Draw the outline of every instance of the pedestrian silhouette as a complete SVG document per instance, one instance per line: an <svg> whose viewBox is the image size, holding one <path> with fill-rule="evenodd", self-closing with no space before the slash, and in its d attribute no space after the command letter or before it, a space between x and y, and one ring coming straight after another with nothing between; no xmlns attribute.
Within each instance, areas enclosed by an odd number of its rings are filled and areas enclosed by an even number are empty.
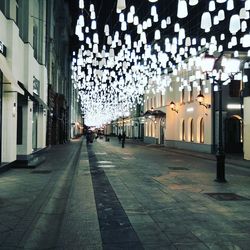
<svg viewBox="0 0 250 250"><path fill-rule="evenodd" d="M122 148L124 148L125 142L126 134L127 133L123 132L122 137Z"/></svg>

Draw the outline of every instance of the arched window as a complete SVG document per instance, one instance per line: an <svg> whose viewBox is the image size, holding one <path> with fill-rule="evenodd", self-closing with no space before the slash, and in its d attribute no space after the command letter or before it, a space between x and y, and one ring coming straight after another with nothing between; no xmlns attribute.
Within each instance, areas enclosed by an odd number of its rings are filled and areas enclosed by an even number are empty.
<svg viewBox="0 0 250 250"><path fill-rule="evenodd" d="M199 130L200 128L200 133L199 137L200 139L200 143L204 143L204 120L205 119L201 118L200 123Z"/></svg>
<svg viewBox="0 0 250 250"><path fill-rule="evenodd" d="M190 141L193 142L194 140L194 132L193 123L193 119L191 119L190 122Z"/></svg>
<svg viewBox="0 0 250 250"><path fill-rule="evenodd" d="M182 140L185 141L185 120L183 120L182 123Z"/></svg>

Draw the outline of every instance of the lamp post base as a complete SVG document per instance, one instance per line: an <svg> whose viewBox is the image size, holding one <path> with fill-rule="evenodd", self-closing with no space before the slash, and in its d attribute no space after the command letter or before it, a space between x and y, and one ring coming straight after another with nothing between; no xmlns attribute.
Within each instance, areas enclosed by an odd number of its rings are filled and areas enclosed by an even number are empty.
<svg viewBox="0 0 250 250"><path fill-rule="evenodd" d="M217 182L223 183L227 182L225 178L225 154L220 152L219 151L216 155L217 161L217 176L215 180Z"/></svg>

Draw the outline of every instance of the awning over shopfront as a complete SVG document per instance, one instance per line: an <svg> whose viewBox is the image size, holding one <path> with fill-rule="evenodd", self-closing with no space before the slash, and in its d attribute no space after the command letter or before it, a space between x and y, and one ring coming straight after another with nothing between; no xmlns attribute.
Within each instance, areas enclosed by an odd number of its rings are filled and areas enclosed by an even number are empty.
<svg viewBox="0 0 250 250"><path fill-rule="evenodd" d="M15 78L12 73L11 69L10 69L6 59L1 53L0 56L0 70L2 71L4 79L3 81L4 87L4 91L6 92L8 91L17 92L23 95L24 95L24 92L22 88L17 84L17 80L15 80Z"/></svg>
<svg viewBox="0 0 250 250"><path fill-rule="evenodd" d="M43 106L44 109L49 109L49 107L47 105L38 95L34 94L32 95L21 82L18 81L18 84L23 91L24 91L24 95L30 98L31 101L32 99L32 101L37 103L42 106Z"/></svg>
<svg viewBox="0 0 250 250"><path fill-rule="evenodd" d="M160 110L147 110L144 114L143 116L147 118L147 117L151 116L158 117L165 117L166 115L166 113Z"/></svg>

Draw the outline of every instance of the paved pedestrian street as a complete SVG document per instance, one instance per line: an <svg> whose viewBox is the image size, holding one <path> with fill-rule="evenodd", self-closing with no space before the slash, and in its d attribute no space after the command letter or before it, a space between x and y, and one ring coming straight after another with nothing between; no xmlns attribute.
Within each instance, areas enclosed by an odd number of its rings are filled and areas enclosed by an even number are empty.
<svg viewBox="0 0 250 250"><path fill-rule="evenodd" d="M35 169L20 169L14 168L5 172L0 175L0 249L82 249L105 250L123 249L249 249L250 241L250 168L247 161L242 161L227 157L226 166L226 183L219 183L214 181L216 174L216 165L215 156L171 149L154 145L139 143L127 140L123 149L117 138L111 137L109 141L99 139L87 145L85 139L73 140L67 144L54 146L42 153L47 160Z"/></svg>

